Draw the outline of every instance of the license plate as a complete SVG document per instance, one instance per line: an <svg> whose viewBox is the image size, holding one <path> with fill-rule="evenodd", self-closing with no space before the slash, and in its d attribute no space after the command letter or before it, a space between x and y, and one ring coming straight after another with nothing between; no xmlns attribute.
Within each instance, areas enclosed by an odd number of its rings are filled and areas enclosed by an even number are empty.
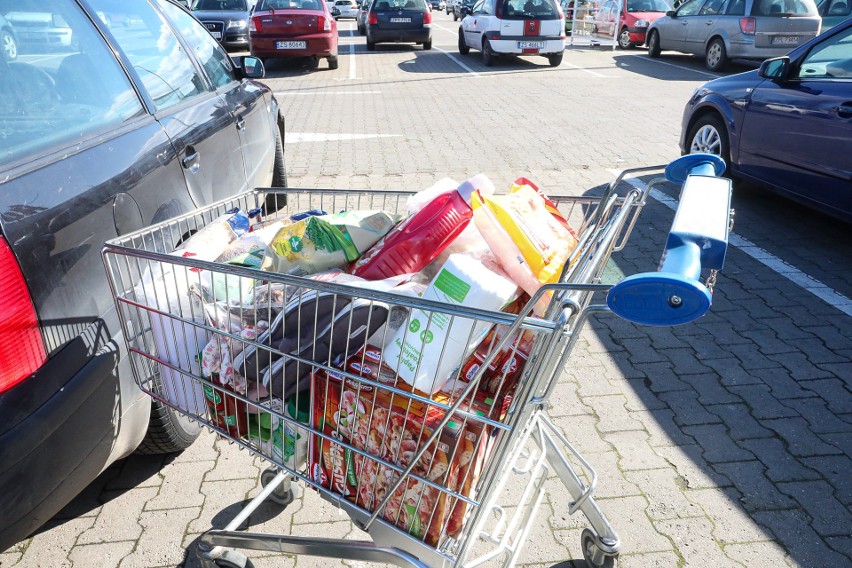
<svg viewBox="0 0 852 568"><path fill-rule="evenodd" d="M213 31L215 32L211 32L212 37L216 39L220 39L222 38L222 34L221 32L217 32Z"/></svg>
<svg viewBox="0 0 852 568"><path fill-rule="evenodd" d="M798 45L799 41L799 36L773 36L772 41L772 45Z"/></svg>
<svg viewBox="0 0 852 568"><path fill-rule="evenodd" d="M518 48L523 49L540 49L545 47L545 42L536 42L522 41L518 43Z"/></svg>
<svg viewBox="0 0 852 568"><path fill-rule="evenodd" d="M275 43L277 49L306 49L306 41L279 41Z"/></svg>
<svg viewBox="0 0 852 568"><path fill-rule="evenodd" d="M411 18L390 18L390 22L393 23L409 23L412 21Z"/></svg>

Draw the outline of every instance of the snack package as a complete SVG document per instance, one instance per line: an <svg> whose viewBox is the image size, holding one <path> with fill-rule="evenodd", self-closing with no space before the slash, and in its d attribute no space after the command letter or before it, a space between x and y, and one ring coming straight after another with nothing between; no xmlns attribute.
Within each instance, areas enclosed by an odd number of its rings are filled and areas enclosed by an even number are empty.
<svg viewBox="0 0 852 568"><path fill-rule="evenodd" d="M398 216L382 211L347 211L331 215L312 216L282 227L271 241L265 252L261 268L264 270L296 275L308 275L336 268L341 268L359 258L361 254L378 242L398 222Z"/></svg>
<svg viewBox="0 0 852 568"><path fill-rule="evenodd" d="M207 224L178 246L172 254L185 257L196 257L206 260L214 260L232 242L249 231L250 221L248 214L241 210L236 209L230 211Z"/></svg>
<svg viewBox="0 0 852 568"><path fill-rule="evenodd" d="M531 352L534 336L528 329L513 333L504 346L484 371L479 383L479 391L490 394L506 394L512 391L519 380ZM490 352L494 349L500 340L496 330L492 329L483 341L469 358L464 363L461 370L461 379L467 382L473 380L485 361Z"/></svg>
<svg viewBox="0 0 852 568"><path fill-rule="evenodd" d="M564 223L556 218L539 192L529 185L514 187L514 192L507 195L486 196L478 193L474 194L472 202L474 223L510 277L529 294L533 296L543 283L556 283L578 240ZM540 316L544 314L550 298L544 295L535 305L535 313Z"/></svg>

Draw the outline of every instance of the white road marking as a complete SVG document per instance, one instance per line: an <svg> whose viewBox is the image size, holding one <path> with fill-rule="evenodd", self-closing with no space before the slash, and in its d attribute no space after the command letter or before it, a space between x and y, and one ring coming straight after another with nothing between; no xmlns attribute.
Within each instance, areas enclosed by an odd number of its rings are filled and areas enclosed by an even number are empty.
<svg viewBox="0 0 852 568"><path fill-rule="evenodd" d="M718 78L722 76L722 75L707 72L694 69L689 67L683 66L653 58L647 57L649 56L633 55L635 57L652 62L660 64L703 75L714 78Z"/></svg>
<svg viewBox="0 0 852 568"><path fill-rule="evenodd" d="M823 283L789 264L776 256L756 245L747 239L732 232L729 235L729 244L736 247L746 254L815 296L847 315L852 317L852 300ZM678 200L669 196L659 190L651 189L650 196L671 209L676 211L678 206ZM630 178L623 181L637 188L644 191L646 184L637 178ZM618 174L618 170L607 170L614 175Z"/></svg>
<svg viewBox="0 0 852 568"><path fill-rule="evenodd" d="M402 137L402 134L359 134L349 133L335 134L313 133L285 132L285 144L290 144L302 142L348 141L349 140L357 140L381 138Z"/></svg>
<svg viewBox="0 0 852 568"><path fill-rule="evenodd" d="M577 65L568 62L563 59L562 65L566 65L572 68L583 71L592 75L599 78L617 78L617 76L605 75L598 73Z"/></svg>
<svg viewBox="0 0 852 568"><path fill-rule="evenodd" d="M458 37L458 30L452 30L440 25L433 22L432 26L440 29L445 31L449 33L454 36Z"/></svg>
<svg viewBox="0 0 852 568"><path fill-rule="evenodd" d="M349 49L349 79L353 80L357 79L356 74L355 44L350 42ZM355 34L355 29L351 28L349 30L350 34L350 38L354 38Z"/></svg>
<svg viewBox="0 0 852 568"><path fill-rule="evenodd" d="M302 91L281 91L273 93L277 96L317 96L340 95L366 95L381 94L381 91L336 91L324 92Z"/></svg>
<svg viewBox="0 0 852 568"><path fill-rule="evenodd" d="M455 63L467 72L473 76L478 78L481 76L475 71L469 67L452 54L443 49L434 46L434 49L446 55L449 59Z"/></svg>

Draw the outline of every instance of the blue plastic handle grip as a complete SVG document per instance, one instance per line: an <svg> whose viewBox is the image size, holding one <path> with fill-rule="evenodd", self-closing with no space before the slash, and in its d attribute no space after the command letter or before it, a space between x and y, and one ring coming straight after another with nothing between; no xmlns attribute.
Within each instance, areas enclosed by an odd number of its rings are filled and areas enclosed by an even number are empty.
<svg viewBox="0 0 852 568"><path fill-rule="evenodd" d="M727 248L730 207L730 181L719 177L725 170L725 163L715 155L692 154L673 161L666 169L667 178L676 183L684 183L680 205L667 240L665 252L658 272L642 273L625 278L610 290L607 302L612 311L627 320L646 325L667 326L691 322L705 314L712 303L711 292L700 281L702 268L722 269Z"/></svg>

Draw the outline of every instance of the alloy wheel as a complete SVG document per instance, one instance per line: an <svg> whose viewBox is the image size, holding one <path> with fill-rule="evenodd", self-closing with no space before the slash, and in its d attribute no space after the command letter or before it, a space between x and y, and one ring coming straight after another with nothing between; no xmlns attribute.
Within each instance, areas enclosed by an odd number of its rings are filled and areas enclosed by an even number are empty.
<svg viewBox="0 0 852 568"><path fill-rule="evenodd" d="M690 153L707 153L717 155L721 155L722 143L720 134L714 126L709 124L706 124L697 131L693 137L690 148Z"/></svg>

